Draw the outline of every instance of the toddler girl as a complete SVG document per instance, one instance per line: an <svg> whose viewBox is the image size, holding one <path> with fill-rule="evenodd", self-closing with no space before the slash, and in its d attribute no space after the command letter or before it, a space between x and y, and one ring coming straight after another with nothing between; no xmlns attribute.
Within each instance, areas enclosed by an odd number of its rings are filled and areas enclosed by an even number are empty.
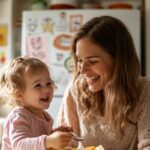
<svg viewBox="0 0 150 150"><path fill-rule="evenodd" d="M71 138L71 134L68 129L66 130L62 127L56 129L58 130L53 130L52 126L53 124L53 120L49 114L43 110L48 108L52 99L55 86L53 81L50 76L48 68L45 63L35 58L24 58L20 57L13 60L7 65L5 67L1 73L0 80L0 96L10 104L14 106L13 110L9 114L5 125L2 143L2 150L37 150L56 149L60 149L65 147L69 142Z"/></svg>

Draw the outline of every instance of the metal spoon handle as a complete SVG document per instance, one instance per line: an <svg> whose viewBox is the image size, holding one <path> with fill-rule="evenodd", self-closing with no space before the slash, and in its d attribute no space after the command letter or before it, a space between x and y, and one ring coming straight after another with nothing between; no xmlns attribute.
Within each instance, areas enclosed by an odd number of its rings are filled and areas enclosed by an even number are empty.
<svg viewBox="0 0 150 150"><path fill-rule="evenodd" d="M80 137L73 132L70 133L74 136L72 138L77 141L80 141L85 139L81 137Z"/></svg>

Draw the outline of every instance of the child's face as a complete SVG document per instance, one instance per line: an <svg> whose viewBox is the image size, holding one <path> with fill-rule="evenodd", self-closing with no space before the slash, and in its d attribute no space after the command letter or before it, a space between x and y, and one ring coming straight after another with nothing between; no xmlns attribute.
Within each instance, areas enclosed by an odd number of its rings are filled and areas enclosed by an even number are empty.
<svg viewBox="0 0 150 150"><path fill-rule="evenodd" d="M25 89L21 95L21 103L22 103L24 107L28 108L32 111L36 111L46 109L48 108L53 96L53 83L50 77L49 71L45 69L43 71L33 75L26 73L24 75L25 83Z"/></svg>

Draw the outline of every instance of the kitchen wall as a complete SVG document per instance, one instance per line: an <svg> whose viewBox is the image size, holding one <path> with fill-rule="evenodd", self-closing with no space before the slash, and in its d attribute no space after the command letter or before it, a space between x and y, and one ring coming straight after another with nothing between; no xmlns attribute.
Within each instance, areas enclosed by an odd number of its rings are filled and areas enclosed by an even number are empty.
<svg viewBox="0 0 150 150"><path fill-rule="evenodd" d="M11 40L13 30L12 29L12 6L13 6L12 4L13 0L0 0L0 24L4 24L8 25L8 33L9 35L7 41L6 52L7 50L6 54L7 58L5 58L9 60L12 56L12 50L11 52L12 46L12 38Z"/></svg>
<svg viewBox="0 0 150 150"><path fill-rule="evenodd" d="M12 40L10 38L12 34L13 30L11 29L12 17L12 5L13 7L12 1L14 0L0 0L0 23L4 22L8 23L9 33L8 39L8 43L9 47L8 45L9 53L7 54L8 60L13 54L11 50L12 48L11 49L12 42L11 44ZM146 39L145 44L146 44L145 47L145 60L146 58L145 63L146 75L149 76L150 76L150 59L147 57L150 57L150 41L149 43L150 37L150 27L149 29L150 23L150 17L147 16L150 16L150 0L145 0L145 18L146 16L145 22L146 20L145 25L145 41Z"/></svg>

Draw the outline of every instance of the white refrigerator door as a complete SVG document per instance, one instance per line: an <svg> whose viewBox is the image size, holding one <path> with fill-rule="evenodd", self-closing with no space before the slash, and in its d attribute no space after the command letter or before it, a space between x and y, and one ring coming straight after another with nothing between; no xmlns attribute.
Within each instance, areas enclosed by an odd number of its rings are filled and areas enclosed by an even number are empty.
<svg viewBox="0 0 150 150"><path fill-rule="evenodd" d="M25 11L23 14L22 37L22 55L27 55L33 57L37 57L45 62L49 65L52 76L55 81L57 86L57 90L56 90L54 99L55 99L52 103L50 109L51 114L55 119L61 102L61 99L64 94L65 89L71 79L71 75L73 68L73 63L72 58L70 52L71 38L83 24L93 17L100 16L104 15L113 16L121 20L128 28L133 38L139 59L140 59L140 14L139 10L103 10L97 9L83 10L58 10L36 11Z"/></svg>

